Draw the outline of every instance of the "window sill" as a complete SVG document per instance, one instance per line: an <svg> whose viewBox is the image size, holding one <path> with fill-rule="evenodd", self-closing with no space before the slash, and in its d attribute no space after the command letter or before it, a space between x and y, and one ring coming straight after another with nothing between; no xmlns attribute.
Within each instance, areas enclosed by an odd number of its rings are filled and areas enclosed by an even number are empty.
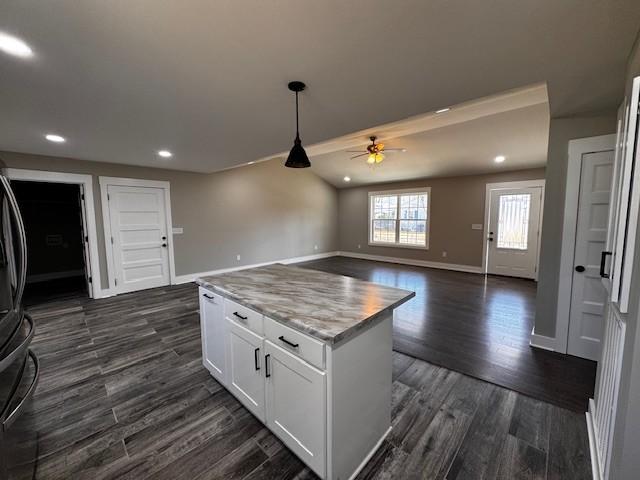
<svg viewBox="0 0 640 480"><path fill-rule="evenodd" d="M399 248L419 250L429 250L428 244L425 246L418 246L402 244L392 243L372 242L368 242L368 245L374 247L384 247Z"/></svg>

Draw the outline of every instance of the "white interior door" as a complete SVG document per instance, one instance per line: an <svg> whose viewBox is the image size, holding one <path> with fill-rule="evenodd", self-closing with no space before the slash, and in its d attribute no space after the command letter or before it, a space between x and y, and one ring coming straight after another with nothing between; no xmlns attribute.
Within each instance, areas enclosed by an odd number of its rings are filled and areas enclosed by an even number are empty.
<svg viewBox="0 0 640 480"><path fill-rule="evenodd" d="M84 186L80 184L79 189L79 203L81 215L81 230L83 250L85 279L87 284L87 290L89 297L93 298L92 275L89 248L89 239L86 224L87 226Z"/></svg>
<svg viewBox="0 0 640 480"><path fill-rule="evenodd" d="M542 195L542 187L525 187L527 188L500 189L490 190L490 203L487 272L493 274L533 279L536 278Z"/></svg>
<svg viewBox="0 0 640 480"><path fill-rule="evenodd" d="M607 294L600 277L601 260L607 238L607 230L613 171L614 150L583 154L582 159L574 261L570 314L570 321L567 353L597 361L600 356L600 347L603 329L603 314Z"/></svg>
<svg viewBox="0 0 640 480"><path fill-rule="evenodd" d="M107 189L111 234L111 243L115 277L115 290L120 293L168 285L170 281L165 196L164 189L155 187L108 185Z"/></svg>

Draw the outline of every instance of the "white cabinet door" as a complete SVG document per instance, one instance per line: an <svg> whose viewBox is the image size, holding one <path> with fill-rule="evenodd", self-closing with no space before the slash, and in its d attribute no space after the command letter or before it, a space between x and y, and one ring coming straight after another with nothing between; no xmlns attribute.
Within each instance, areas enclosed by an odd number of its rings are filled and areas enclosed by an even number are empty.
<svg viewBox="0 0 640 480"><path fill-rule="evenodd" d="M226 322L224 317L223 302L223 298L200 287L200 303L201 331L203 362L204 366L209 370L216 379L226 386L227 382L226 353L225 352Z"/></svg>
<svg viewBox="0 0 640 480"><path fill-rule="evenodd" d="M228 332L227 337L227 343L229 359L229 382L228 387L237 398L257 417L264 422L265 415L265 384L262 372L262 349L263 339L246 328L232 321L227 319Z"/></svg>
<svg viewBox="0 0 640 480"><path fill-rule="evenodd" d="M326 466L326 373L313 367L297 357L266 340L265 345L265 365L267 412L267 426L319 476L324 477Z"/></svg>

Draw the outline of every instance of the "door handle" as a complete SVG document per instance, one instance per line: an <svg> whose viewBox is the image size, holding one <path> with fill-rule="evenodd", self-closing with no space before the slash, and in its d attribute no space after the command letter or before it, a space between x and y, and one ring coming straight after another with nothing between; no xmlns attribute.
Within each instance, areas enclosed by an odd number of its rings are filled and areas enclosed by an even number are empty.
<svg viewBox="0 0 640 480"><path fill-rule="evenodd" d="M256 348L254 352L254 356L255 370L258 371L260 370L259 360L259 356L260 348Z"/></svg>
<svg viewBox="0 0 640 480"><path fill-rule="evenodd" d="M585 267L581 265L579 265L575 267L575 271L581 273L585 271Z"/></svg>
<svg viewBox="0 0 640 480"><path fill-rule="evenodd" d="M298 348L299 346L300 345L296 343L292 343L292 342L287 340L284 336L280 336L279 339L279 340L293 348Z"/></svg>
<svg viewBox="0 0 640 480"><path fill-rule="evenodd" d="M272 375L271 374L269 367L269 362L270 354L266 354L268 355L265 355L265 377L268 378Z"/></svg>
<svg viewBox="0 0 640 480"><path fill-rule="evenodd" d="M607 273L605 273L606 261L606 257L613 254L611 253L613 252L606 251L602 251L601 253L600 272L599 272L601 277L604 278L610 278L610 275Z"/></svg>
<svg viewBox="0 0 640 480"><path fill-rule="evenodd" d="M164 243L163 242L162 247L166 247L165 248L168 246L166 245L168 244Z"/></svg>
<svg viewBox="0 0 640 480"><path fill-rule="evenodd" d="M164 241L168 238L166 236L162 236L162 240Z"/></svg>

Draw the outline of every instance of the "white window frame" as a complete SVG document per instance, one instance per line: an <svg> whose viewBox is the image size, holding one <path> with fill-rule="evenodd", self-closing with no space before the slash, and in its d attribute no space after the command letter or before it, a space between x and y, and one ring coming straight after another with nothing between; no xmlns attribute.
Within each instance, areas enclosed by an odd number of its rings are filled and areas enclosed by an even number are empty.
<svg viewBox="0 0 640 480"><path fill-rule="evenodd" d="M429 249L430 238L431 202L432 204L431 191L431 187L422 187L416 188L395 190L373 191L368 192L368 245L372 246L402 248L425 250ZM417 193L422 193L427 195L427 209L425 245L411 245L399 243L400 214L400 196L407 194L414 194ZM398 195L397 211L398 213L396 220L396 242L374 242L372 225L373 215L373 198L377 196L393 196Z"/></svg>

